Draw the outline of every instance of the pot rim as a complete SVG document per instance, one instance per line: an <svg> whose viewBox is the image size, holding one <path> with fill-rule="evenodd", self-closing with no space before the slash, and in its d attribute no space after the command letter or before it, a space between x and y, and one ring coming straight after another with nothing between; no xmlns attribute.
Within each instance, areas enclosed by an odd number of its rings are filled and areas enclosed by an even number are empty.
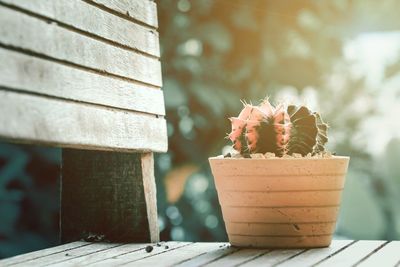
<svg viewBox="0 0 400 267"><path fill-rule="evenodd" d="M256 161L274 161L287 160L291 161L306 160L349 160L351 156L336 156L336 155L329 157L325 158L321 157L301 157L297 158L293 157L284 157L264 158L238 158L226 157L228 158L221 157L222 155L218 156L210 157L207 159L212 160L242 160L251 161L249 160Z"/></svg>

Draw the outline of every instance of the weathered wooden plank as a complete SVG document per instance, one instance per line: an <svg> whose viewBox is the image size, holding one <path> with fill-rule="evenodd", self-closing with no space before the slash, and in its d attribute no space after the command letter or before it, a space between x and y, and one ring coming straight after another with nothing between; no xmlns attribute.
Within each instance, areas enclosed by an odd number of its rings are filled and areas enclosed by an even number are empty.
<svg viewBox="0 0 400 267"><path fill-rule="evenodd" d="M369 240L367 241L359 241L354 243L350 246L329 258L319 263L318 262L318 266L352 266L358 262L376 249L383 245L386 241L375 241Z"/></svg>
<svg viewBox="0 0 400 267"><path fill-rule="evenodd" d="M149 253L144 250L140 250L114 257L98 262L90 266L100 266L104 267L124 265L130 265L137 266L136 263L132 263L144 258L153 257L160 254L164 253L173 252L170 254L173 258L174 253L178 252L180 248L191 245L193 243L185 242L168 242L160 246L153 246L153 250Z"/></svg>
<svg viewBox="0 0 400 267"><path fill-rule="evenodd" d="M159 254L151 257L147 257L133 262L128 263L137 266L150 266L154 267L175 266L180 263L202 254L207 253L218 250L223 243L193 243L193 244L179 248L175 250L164 253Z"/></svg>
<svg viewBox="0 0 400 267"><path fill-rule="evenodd" d="M145 250L145 247L149 245L155 245L151 243L143 243L141 244L126 244L108 249L104 251L100 251L80 257L73 258L66 261L61 262L57 264L52 264L53 267L60 266L58 267L73 266L87 266L91 264L97 263L107 259L130 253L141 250Z"/></svg>
<svg viewBox="0 0 400 267"><path fill-rule="evenodd" d="M232 247L227 243L221 245L221 246L218 250L212 251L209 252L192 258L179 264L176 265L180 267L185 267L202 266L206 264L210 263L219 259L227 256L239 250L238 248Z"/></svg>
<svg viewBox="0 0 400 267"><path fill-rule="evenodd" d="M274 266L278 264L282 263L300 254L306 250L302 249L293 249L287 250L284 249L280 250L273 250L263 255L262 256L250 261L243 265L248 267L251 266Z"/></svg>
<svg viewBox="0 0 400 267"><path fill-rule="evenodd" d="M157 216L155 180L153 171L154 165L152 153L145 154L98 151L63 149L62 154L61 205L61 242L69 242L83 238L91 233L113 242L159 242L159 236L157 222Z"/></svg>
<svg viewBox="0 0 400 267"><path fill-rule="evenodd" d="M269 250L265 249L240 249L239 251L235 252L224 257L222 257L216 260L205 265L204 266L212 267L213 266L236 266L244 263L250 261L255 258L265 254L269 252Z"/></svg>
<svg viewBox="0 0 400 267"><path fill-rule="evenodd" d="M82 104L55 99L0 90L0 137L18 142L42 144L65 147L122 151L150 151L165 152L167 148L167 140L166 123L164 118L158 118L154 115L140 114L132 112L103 108L87 104Z"/></svg>
<svg viewBox="0 0 400 267"><path fill-rule="evenodd" d="M393 241L389 243L388 243L377 251L375 252L359 264L358 267L365 267L388 266L398 266L400 263L400 241Z"/></svg>
<svg viewBox="0 0 400 267"><path fill-rule="evenodd" d="M157 15L157 10L156 5L153 1L147 0L103 0L87 0L87 2L95 3L110 10L114 11L118 13L123 16L136 20L140 21L146 24L155 28L159 27L158 26Z"/></svg>
<svg viewBox="0 0 400 267"><path fill-rule="evenodd" d="M29 52L67 64L78 65L94 70L100 73L108 73L115 76L128 78L159 87L161 86L161 65L159 60L154 58L107 44L103 42L59 26L55 23L48 23L45 21L14 10L1 5L0 10L0 44Z"/></svg>
<svg viewBox="0 0 400 267"><path fill-rule="evenodd" d="M110 243L93 243L86 246L74 248L67 251L60 252L51 254L44 257L33 259L12 266L42 266L51 265L64 262L74 258L80 257L94 253L99 252L103 252L111 248L116 247L122 244Z"/></svg>
<svg viewBox="0 0 400 267"><path fill-rule="evenodd" d="M334 254L350 245L354 241L348 240L333 240L331 245L329 247L325 248L310 249L286 261L279 265L281 267L285 266L289 267L306 266L311 266L318 262L319 262L329 257Z"/></svg>
<svg viewBox="0 0 400 267"><path fill-rule="evenodd" d="M160 57L158 34L156 31L114 15L85 2L77 0L61 1L63 0L45 0L37 1L15 0L1 0L0 2L8 4L40 15L52 20L83 31L127 47L132 48L157 57ZM140 2L131 1L132 5L138 5ZM147 1L140 1L141 5L145 5ZM148 12L148 9L142 12Z"/></svg>
<svg viewBox="0 0 400 267"><path fill-rule="evenodd" d="M142 171L141 176L143 180L143 188L145 200L145 204L144 208L146 212L148 223L149 233L149 237L152 242L156 242L159 241L159 233L158 220L157 203L156 188L154 172L154 160L153 153L142 153L141 156L141 169Z"/></svg>
<svg viewBox="0 0 400 267"><path fill-rule="evenodd" d="M121 80L85 71L72 67L12 51L0 47L0 64L2 67L0 73L0 86L11 88L15 90L27 91L77 101L91 103L154 114L161 115L165 115L163 93L160 89L151 88L141 84Z"/></svg>
<svg viewBox="0 0 400 267"><path fill-rule="evenodd" d="M137 244L121 244L99 243L75 242L56 247L14 257L0 261L1 266L15 265L20 266L41 266L50 264L54 266L111 266L122 265L145 266L203 266L207 264L221 266L318 266L322 265L337 266L394 266L399 263L400 241L387 242L379 241L358 241L338 240L332 242L331 246L327 248L303 250L275 250L268 252L264 250L231 248L227 243L199 243L177 242L162 242L157 245L153 243ZM150 253L144 250L149 244L154 248Z"/></svg>
<svg viewBox="0 0 400 267"><path fill-rule="evenodd" d="M89 245L90 243L88 242L78 241L54 247L41 250L28 253L16 256L2 260L0 260L0 266L7 266L19 264L22 264L28 261L32 260L36 260L43 257L58 253L68 253L69 250Z"/></svg>

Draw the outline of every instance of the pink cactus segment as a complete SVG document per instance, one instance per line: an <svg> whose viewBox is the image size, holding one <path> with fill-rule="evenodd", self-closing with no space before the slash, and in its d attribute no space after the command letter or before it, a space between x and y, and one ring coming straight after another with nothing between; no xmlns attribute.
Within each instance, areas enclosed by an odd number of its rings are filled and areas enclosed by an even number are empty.
<svg viewBox="0 0 400 267"><path fill-rule="evenodd" d="M272 117L272 115L265 113L260 107L256 106L257 107L253 107L253 109L249 117L249 120L256 121L261 121L265 120L270 117Z"/></svg>
<svg viewBox="0 0 400 267"><path fill-rule="evenodd" d="M277 124L286 124L290 123L290 117L288 113L287 114L287 110L283 104L279 104L281 105L278 105L274 114L274 123Z"/></svg>
<svg viewBox="0 0 400 267"><path fill-rule="evenodd" d="M236 151L240 152L242 149L242 145L239 139L237 139L233 141L233 147Z"/></svg>
<svg viewBox="0 0 400 267"><path fill-rule="evenodd" d="M251 120L253 121L247 121L246 126L246 134L247 145L250 153L254 152L255 151L257 147L257 143L259 139L259 134L256 128L259 126L260 126L260 121L255 121Z"/></svg>
<svg viewBox="0 0 400 267"><path fill-rule="evenodd" d="M271 104L268 99L266 99L259 105L259 109L267 116L265 117L272 117L275 113L275 109Z"/></svg>
<svg viewBox="0 0 400 267"><path fill-rule="evenodd" d="M233 148L239 152L242 150L242 144L240 140L240 137L245 129L246 121L243 120L238 118L232 117L230 120L232 124L232 130L230 134L228 135L229 139L233 142Z"/></svg>
<svg viewBox="0 0 400 267"><path fill-rule="evenodd" d="M243 120L247 120L252 112L252 111L254 107L248 104L244 104L244 108L242 110L239 114L237 118Z"/></svg>
<svg viewBox="0 0 400 267"><path fill-rule="evenodd" d="M235 140L238 140L244 129L246 124L246 121L242 119L240 119L236 117L229 118L230 122L231 120L232 129L231 133L228 135L229 139L233 142L235 142Z"/></svg>
<svg viewBox="0 0 400 267"><path fill-rule="evenodd" d="M284 152L285 149L290 137L290 133L291 127L290 117L285 108L284 105L279 105L276 110L276 111L274 115L274 129L276 133L276 137L277 147L281 149Z"/></svg>
<svg viewBox="0 0 400 267"><path fill-rule="evenodd" d="M291 125L289 124L286 125L282 124L276 124L275 123L274 128L276 135L277 146L280 147L284 147L288 143L290 136Z"/></svg>

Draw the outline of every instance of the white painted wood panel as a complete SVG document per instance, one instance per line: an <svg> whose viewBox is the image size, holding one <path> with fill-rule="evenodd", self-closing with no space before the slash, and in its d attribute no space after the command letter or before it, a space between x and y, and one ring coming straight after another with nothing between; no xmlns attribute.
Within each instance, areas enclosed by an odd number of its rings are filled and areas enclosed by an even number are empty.
<svg viewBox="0 0 400 267"><path fill-rule="evenodd" d="M96 149L122 151L146 151L165 152L167 148L167 138L166 123L164 118L158 118L154 115L138 114L139 113L106 108L73 102L0 90L0 137L20 142L31 143L37 143L65 147L88 149Z"/></svg>
<svg viewBox="0 0 400 267"><path fill-rule="evenodd" d="M158 59L150 57L107 44L101 41L86 36L59 26L55 23L48 23L45 21L2 6L0 10L0 44L35 53L52 58L70 63L79 65L102 72L113 74L117 76L124 77L161 87L162 83L161 78L161 65Z"/></svg>
<svg viewBox="0 0 400 267"><path fill-rule="evenodd" d="M113 107L161 115L165 115L165 111L163 93L160 89L152 88L138 83L126 81L102 75L46 60L5 49L0 48L0 85L5 87L23 91L37 93L72 100L103 105Z"/></svg>
<svg viewBox="0 0 400 267"><path fill-rule="evenodd" d="M60 0L42 0L38 1L16 0L1 0L1 2L41 15L52 20L61 22L72 27L94 35L99 36L122 45L159 57L159 46L158 33L154 30L114 15L95 6L80 0L70 0L66 1ZM133 7L139 1L131 1ZM147 9L142 12L149 12Z"/></svg>
<svg viewBox="0 0 400 267"><path fill-rule="evenodd" d="M157 16L157 10L156 5L153 1L149 0L86 0L89 2L94 2L98 4L121 14L128 17L142 22L148 25L156 28L158 27Z"/></svg>

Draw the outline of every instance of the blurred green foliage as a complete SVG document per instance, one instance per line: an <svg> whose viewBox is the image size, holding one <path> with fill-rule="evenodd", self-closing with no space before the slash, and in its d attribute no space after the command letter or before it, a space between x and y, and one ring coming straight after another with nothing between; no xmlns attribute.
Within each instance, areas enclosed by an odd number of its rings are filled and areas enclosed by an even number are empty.
<svg viewBox="0 0 400 267"><path fill-rule="evenodd" d="M7 257L48 247L58 244L59 208L59 191L57 181L60 173L59 169L60 163L60 149L35 147L31 146L0 143L0 258Z"/></svg>
<svg viewBox="0 0 400 267"><path fill-rule="evenodd" d="M367 151L368 139L359 137L365 120L377 115L377 108L373 101L380 90L367 90L365 73L355 75L352 63L343 55L346 43L364 32L400 29L396 13L400 3L392 0L382 2L366 1L331 1L213 0L196 1L180 0L163 0L158 2L163 73L167 112L169 140L169 153L157 156L158 202L163 239L190 240L226 240L221 214L207 160L209 156L221 154L225 146L230 144L224 139L230 127L228 117L237 115L241 108L240 99L256 103L266 96L271 96L272 101L284 100L305 103L319 110L330 126L328 149L338 154L351 156L351 163L344 194L340 220L336 234L350 238L392 239L399 238L400 210L395 204L399 199L400 184L395 181L400 174L395 164L385 167L390 173L384 175L376 155ZM399 63L386 67L386 76L398 75ZM176 171L195 164L197 169L176 175ZM400 153L397 147L392 153ZM374 138L372 131L368 138Z"/></svg>

